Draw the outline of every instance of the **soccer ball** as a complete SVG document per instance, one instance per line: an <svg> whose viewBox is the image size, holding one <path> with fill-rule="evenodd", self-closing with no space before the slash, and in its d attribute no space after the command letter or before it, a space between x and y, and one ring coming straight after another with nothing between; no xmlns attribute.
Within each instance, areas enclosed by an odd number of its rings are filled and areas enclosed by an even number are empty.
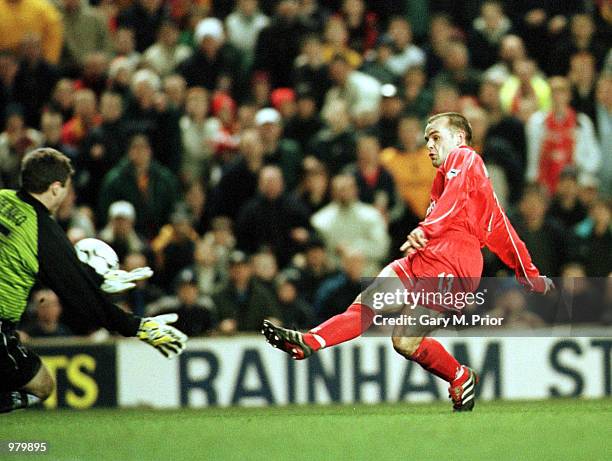
<svg viewBox="0 0 612 461"><path fill-rule="evenodd" d="M101 240L93 238L86 238L78 241L75 245L75 249L79 260L93 268L98 274L102 276L110 270L115 270L119 268L119 258L115 251L106 243Z"/></svg>

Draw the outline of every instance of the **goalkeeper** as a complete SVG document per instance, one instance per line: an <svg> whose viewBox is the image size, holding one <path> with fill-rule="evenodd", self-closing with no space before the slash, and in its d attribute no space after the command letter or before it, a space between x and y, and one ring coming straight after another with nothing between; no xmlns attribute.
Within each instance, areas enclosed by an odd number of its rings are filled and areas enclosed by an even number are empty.
<svg viewBox="0 0 612 461"><path fill-rule="evenodd" d="M67 156L51 148L41 148L28 153L23 159L21 173L21 187L20 191L0 190L0 412L7 412L43 401L50 395L54 387L52 378L38 356L20 344L16 331L16 327L26 307L30 291L35 284L39 283L53 290L59 297L64 308L63 320L75 333L86 334L101 327L128 337L137 337L154 347L168 358L182 353L187 337L169 324L176 320L175 314L143 319L127 313L111 302L87 266L79 261L73 248L62 229L52 216L66 196L71 185L72 167ZM135 280L152 276L150 269L142 268L134 272L113 271L104 282L104 291L115 292L130 288Z"/></svg>

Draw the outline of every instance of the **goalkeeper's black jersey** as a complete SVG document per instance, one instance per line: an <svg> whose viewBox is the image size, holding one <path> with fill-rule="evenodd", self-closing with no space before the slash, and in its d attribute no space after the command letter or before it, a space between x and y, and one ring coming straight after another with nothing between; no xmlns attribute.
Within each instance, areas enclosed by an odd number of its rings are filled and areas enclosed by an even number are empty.
<svg viewBox="0 0 612 461"><path fill-rule="evenodd" d="M139 325L139 318L125 312L111 302L105 293L100 290L99 283L84 264L79 261L73 247L62 228L56 222L42 203L25 191L0 190L0 320L18 323L26 307L31 289L37 282L51 289L59 296L63 309L62 320L75 332L84 334L101 327L117 332L125 336L135 336Z"/></svg>

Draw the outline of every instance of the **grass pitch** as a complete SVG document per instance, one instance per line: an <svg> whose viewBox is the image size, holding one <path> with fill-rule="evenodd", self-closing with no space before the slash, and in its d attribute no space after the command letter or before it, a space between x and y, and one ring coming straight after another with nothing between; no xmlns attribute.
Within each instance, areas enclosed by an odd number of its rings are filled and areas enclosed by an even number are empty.
<svg viewBox="0 0 612 461"><path fill-rule="evenodd" d="M23 411L0 416L0 440L32 440L49 442L49 452L42 455L1 454L0 459L99 460L308 460L363 460L374 461L391 459L420 460L556 460L612 460L612 399L599 400L556 400L532 402L478 402L473 413L451 414L449 403L340 406L301 406L247 409L239 408L163 411L143 409L72 411Z"/></svg>

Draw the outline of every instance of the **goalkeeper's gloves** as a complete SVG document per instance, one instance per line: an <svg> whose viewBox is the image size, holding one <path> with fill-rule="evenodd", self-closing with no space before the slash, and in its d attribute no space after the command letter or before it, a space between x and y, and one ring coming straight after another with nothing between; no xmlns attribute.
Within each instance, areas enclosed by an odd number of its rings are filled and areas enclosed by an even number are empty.
<svg viewBox="0 0 612 461"><path fill-rule="evenodd" d="M141 267L128 272L124 270L110 270L103 275L104 279L101 289L107 293L119 293L133 288L137 285L134 282L150 278L153 274L153 270L149 267Z"/></svg>
<svg viewBox="0 0 612 461"><path fill-rule="evenodd" d="M178 318L178 314L167 314L154 317L142 318L137 334L137 337L141 340L156 348L159 352L167 358L172 358L181 354L185 347L187 336L179 330L167 324L174 323Z"/></svg>

